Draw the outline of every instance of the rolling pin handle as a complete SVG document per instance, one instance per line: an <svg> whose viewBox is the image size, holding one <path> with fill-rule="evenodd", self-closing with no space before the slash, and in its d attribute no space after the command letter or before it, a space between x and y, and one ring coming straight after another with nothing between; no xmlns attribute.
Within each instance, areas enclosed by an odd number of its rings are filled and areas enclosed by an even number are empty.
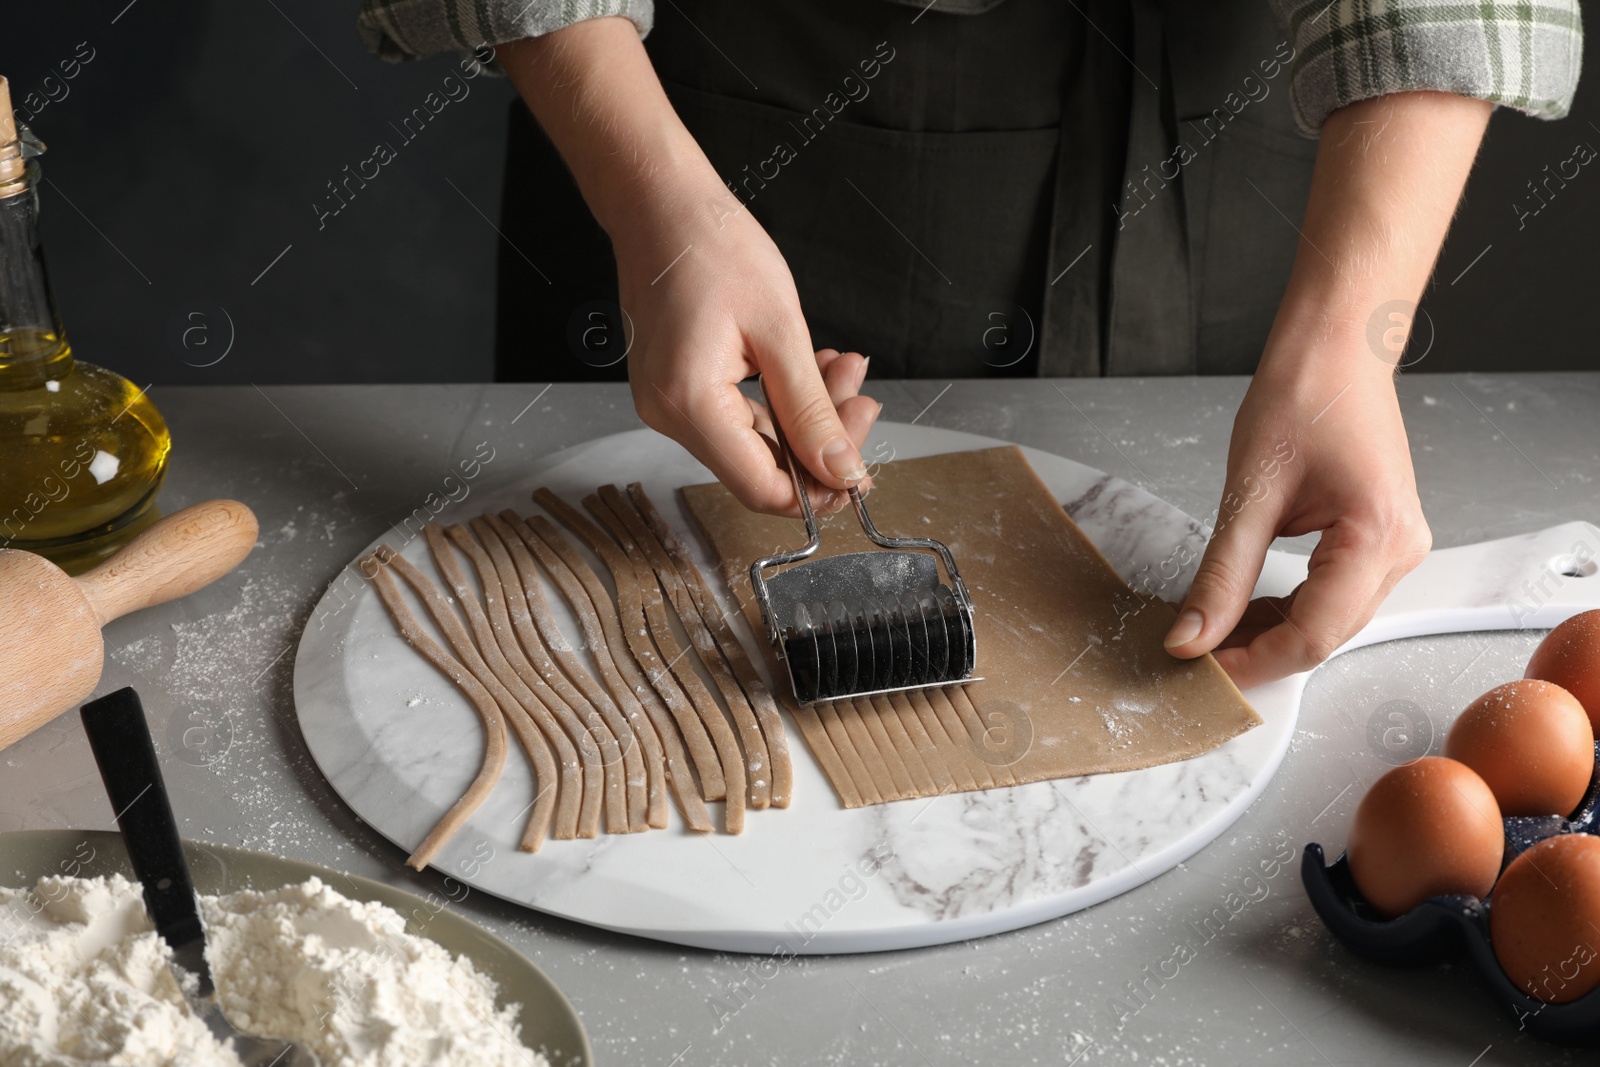
<svg viewBox="0 0 1600 1067"><path fill-rule="evenodd" d="M177 599L201 588L235 568L254 546L258 531L257 519L246 505L233 500L214 500L182 509L150 526L105 562L75 579L102 626L132 611Z"/></svg>

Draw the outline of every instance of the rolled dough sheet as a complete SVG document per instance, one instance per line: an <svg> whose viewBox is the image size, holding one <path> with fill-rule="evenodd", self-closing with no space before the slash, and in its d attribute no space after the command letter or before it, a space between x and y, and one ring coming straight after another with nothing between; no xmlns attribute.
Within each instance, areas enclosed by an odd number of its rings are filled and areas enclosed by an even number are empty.
<svg viewBox="0 0 1600 1067"><path fill-rule="evenodd" d="M780 684L778 691L846 807L938 793L1142 768L1198 756L1262 721L1211 656L1178 661L1161 644L1175 614L1164 602L1134 593L1079 530L1015 446L889 462L876 473L869 503L876 526L890 536L934 536L948 544L975 603L978 682L921 696L839 702L802 711L786 688L787 676L765 636L747 576L752 559L805 542L803 526L797 521L751 513L718 483L684 487L687 508L704 533ZM917 763L915 748L895 751L910 734L898 728L863 729L866 718L881 719L892 711L903 724L915 718L952 774L950 782L906 771L907 760ZM873 550L849 509L822 520L822 556ZM927 707L964 711L929 717Z"/></svg>

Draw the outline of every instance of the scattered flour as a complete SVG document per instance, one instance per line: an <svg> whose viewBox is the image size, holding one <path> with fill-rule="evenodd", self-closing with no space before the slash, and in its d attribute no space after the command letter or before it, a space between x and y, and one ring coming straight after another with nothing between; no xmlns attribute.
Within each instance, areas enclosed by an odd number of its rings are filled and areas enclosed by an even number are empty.
<svg viewBox="0 0 1600 1067"><path fill-rule="evenodd" d="M485 1067L548 1067L546 1060L521 1044L516 1004L496 1009L496 984L431 940L405 933L402 916L382 904L351 901L314 877L302 884L266 892L246 891L201 899L210 959L224 1012L240 1030L299 1040L317 1054L323 1067L419 1067L434 1064L470 1064ZM93 1063L235 1067L237 1060L190 1011L168 965L171 951L149 926L138 884L116 875L104 879L44 878L32 890L0 889L0 1067L52 1067Z"/></svg>

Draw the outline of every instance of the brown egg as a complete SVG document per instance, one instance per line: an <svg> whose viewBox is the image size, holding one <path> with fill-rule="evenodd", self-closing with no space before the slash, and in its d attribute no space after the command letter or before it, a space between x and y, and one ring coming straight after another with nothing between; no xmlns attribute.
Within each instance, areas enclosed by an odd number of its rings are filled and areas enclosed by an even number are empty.
<svg viewBox="0 0 1600 1067"><path fill-rule="evenodd" d="M1358 807L1350 832L1347 850L1350 871L1359 890L1374 908L1387 917L1400 916L1433 895L1464 893L1484 897L1493 887L1503 855L1504 838L1500 812L1491 790L1473 770L1453 759L1424 757L1391 769L1372 785Z"/></svg>
<svg viewBox="0 0 1600 1067"><path fill-rule="evenodd" d="M1600 732L1600 608L1573 616L1553 629L1540 644L1528 663L1525 677L1547 681L1560 686L1573 695L1585 708L1593 728Z"/></svg>
<svg viewBox="0 0 1600 1067"><path fill-rule="evenodd" d="M1523 679L1497 686L1470 704L1451 727L1442 750L1445 756L1470 766L1489 785L1504 816L1568 815L1577 807L1587 789L1594 767L1594 734L1583 706L1565 689L1544 680Z"/></svg>
<svg viewBox="0 0 1600 1067"><path fill-rule="evenodd" d="M1563 1003L1577 999L1600 984L1600 837L1574 832L1548 839L1527 850L1509 865L1495 888L1490 909L1490 940L1501 967L1518 988L1546 1002Z"/></svg>

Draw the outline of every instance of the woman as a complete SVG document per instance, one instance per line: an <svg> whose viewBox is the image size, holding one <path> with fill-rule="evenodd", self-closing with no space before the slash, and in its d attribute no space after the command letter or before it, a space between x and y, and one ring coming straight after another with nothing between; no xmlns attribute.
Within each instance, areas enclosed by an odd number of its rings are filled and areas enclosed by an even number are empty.
<svg viewBox="0 0 1600 1067"><path fill-rule="evenodd" d="M1495 103L1548 119L1566 114L1575 88L1582 39L1577 1L1484 12L1427 0L1274 0L1278 22L1258 3L1162 4L1152 0L777 0L585 0L365 0L360 25L371 48L391 60L489 43L528 107L512 120L501 275L501 367L582 329L613 292L632 329L627 372L641 418L683 444L752 509L791 512L794 492L762 434L768 417L737 385L759 372L797 455L837 506L866 473L859 450L880 407L860 392L869 353L886 376L1254 373L1234 426L1219 523L1166 645L1180 658L1212 652L1243 688L1313 667L1356 632L1430 546L1392 379L1410 324ZM1321 531L1305 583L1281 602L1248 599L1273 538ZM523 248L560 259L537 274Z"/></svg>

